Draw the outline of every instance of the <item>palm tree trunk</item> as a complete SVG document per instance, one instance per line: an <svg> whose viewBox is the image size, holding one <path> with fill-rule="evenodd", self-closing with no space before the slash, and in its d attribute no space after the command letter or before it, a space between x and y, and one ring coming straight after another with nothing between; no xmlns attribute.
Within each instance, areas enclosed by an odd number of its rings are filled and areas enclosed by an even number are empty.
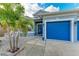
<svg viewBox="0 0 79 59"><path fill-rule="evenodd" d="M14 31L13 34L13 51L15 51L15 42L16 38L14 37L16 37L16 33Z"/></svg>
<svg viewBox="0 0 79 59"><path fill-rule="evenodd" d="M10 46L10 50L12 50L12 46L11 37L9 33L9 40Z"/></svg>
<svg viewBox="0 0 79 59"><path fill-rule="evenodd" d="M18 31L16 39L16 48L19 49L18 45L19 41L20 34L19 31Z"/></svg>
<svg viewBox="0 0 79 59"><path fill-rule="evenodd" d="M12 50L12 42L11 39L12 41L10 31L8 31L9 39L10 50Z"/></svg>

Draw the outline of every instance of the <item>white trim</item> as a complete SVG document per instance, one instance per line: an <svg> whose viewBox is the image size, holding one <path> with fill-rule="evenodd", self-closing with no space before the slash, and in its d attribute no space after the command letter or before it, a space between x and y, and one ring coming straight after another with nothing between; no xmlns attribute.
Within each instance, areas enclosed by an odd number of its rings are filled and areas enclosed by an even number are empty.
<svg viewBox="0 0 79 59"><path fill-rule="evenodd" d="M63 21L74 20L74 18L67 18L59 19L61 18L58 18L54 19L48 19L50 20L46 19L45 18L46 22L51 22L54 21L52 22L57 21Z"/></svg>
<svg viewBox="0 0 79 59"><path fill-rule="evenodd" d="M74 20L74 42L77 42L77 23L78 19L77 21L77 15Z"/></svg>
<svg viewBox="0 0 79 59"><path fill-rule="evenodd" d="M75 41L79 41L77 40L77 23L75 24L75 28L74 28L75 30L74 30L75 35L74 35L75 36ZM76 19L77 20L77 19ZM77 21L76 22L77 22Z"/></svg>
<svg viewBox="0 0 79 59"><path fill-rule="evenodd" d="M74 20L73 22L74 18L66 18L64 19L52 19L46 20L44 21L45 27L44 26L45 30L45 34L44 32L45 36L44 36L46 41L47 37L46 39L46 23L49 22L62 21L70 21L71 22L70 25L71 23L70 28L71 26L70 30L71 28L70 32L71 30L70 37L71 42L74 42L74 32L73 34L74 29L72 28L74 28L73 23L74 25Z"/></svg>
<svg viewBox="0 0 79 59"><path fill-rule="evenodd" d="M74 16L78 16L78 14L76 12L75 14L71 14L59 15L52 16L54 15L52 15L44 17L45 19L49 19L50 17L50 19L61 18L65 18L63 19L68 18L74 18Z"/></svg>
<svg viewBox="0 0 79 59"><path fill-rule="evenodd" d="M47 38L46 37L46 19L45 21L45 37L44 35L46 41Z"/></svg>
<svg viewBox="0 0 79 59"><path fill-rule="evenodd" d="M74 42L75 36L75 31L74 20L72 20L70 26L71 24L71 29L70 27L71 31L71 35L70 33L71 37L71 42Z"/></svg>

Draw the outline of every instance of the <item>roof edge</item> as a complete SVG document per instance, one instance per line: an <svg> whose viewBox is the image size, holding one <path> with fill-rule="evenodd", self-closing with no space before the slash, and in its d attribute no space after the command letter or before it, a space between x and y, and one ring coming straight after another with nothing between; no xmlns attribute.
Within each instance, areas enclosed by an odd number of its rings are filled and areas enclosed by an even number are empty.
<svg viewBox="0 0 79 59"><path fill-rule="evenodd" d="M54 15L64 14L75 13L79 13L79 9L73 9L73 10L61 11L54 12L50 13L47 13L37 14L37 16L43 16Z"/></svg>

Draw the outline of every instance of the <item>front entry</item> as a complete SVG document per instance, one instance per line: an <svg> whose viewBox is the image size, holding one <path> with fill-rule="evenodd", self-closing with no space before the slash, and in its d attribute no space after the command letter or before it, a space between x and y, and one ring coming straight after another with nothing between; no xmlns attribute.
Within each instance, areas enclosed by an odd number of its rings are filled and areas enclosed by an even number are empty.
<svg viewBox="0 0 79 59"><path fill-rule="evenodd" d="M43 23L38 23L37 26L37 35L42 36L43 29L42 24Z"/></svg>

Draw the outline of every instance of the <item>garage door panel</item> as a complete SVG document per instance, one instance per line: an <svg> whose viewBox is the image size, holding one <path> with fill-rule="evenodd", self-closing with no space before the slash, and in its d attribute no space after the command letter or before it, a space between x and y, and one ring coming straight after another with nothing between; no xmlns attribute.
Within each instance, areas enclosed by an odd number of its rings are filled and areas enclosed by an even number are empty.
<svg viewBox="0 0 79 59"><path fill-rule="evenodd" d="M77 40L79 40L79 20L77 23Z"/></svg>
<svg viewBox="0 0 79 59"><path fill-rule="evenodd" d="M46 32L47 39L51 39L64 40L70 41L70 21L62 21L56 22L58 21L54 22L47 22L46 25L46 30L47 34Z"/></svg>

